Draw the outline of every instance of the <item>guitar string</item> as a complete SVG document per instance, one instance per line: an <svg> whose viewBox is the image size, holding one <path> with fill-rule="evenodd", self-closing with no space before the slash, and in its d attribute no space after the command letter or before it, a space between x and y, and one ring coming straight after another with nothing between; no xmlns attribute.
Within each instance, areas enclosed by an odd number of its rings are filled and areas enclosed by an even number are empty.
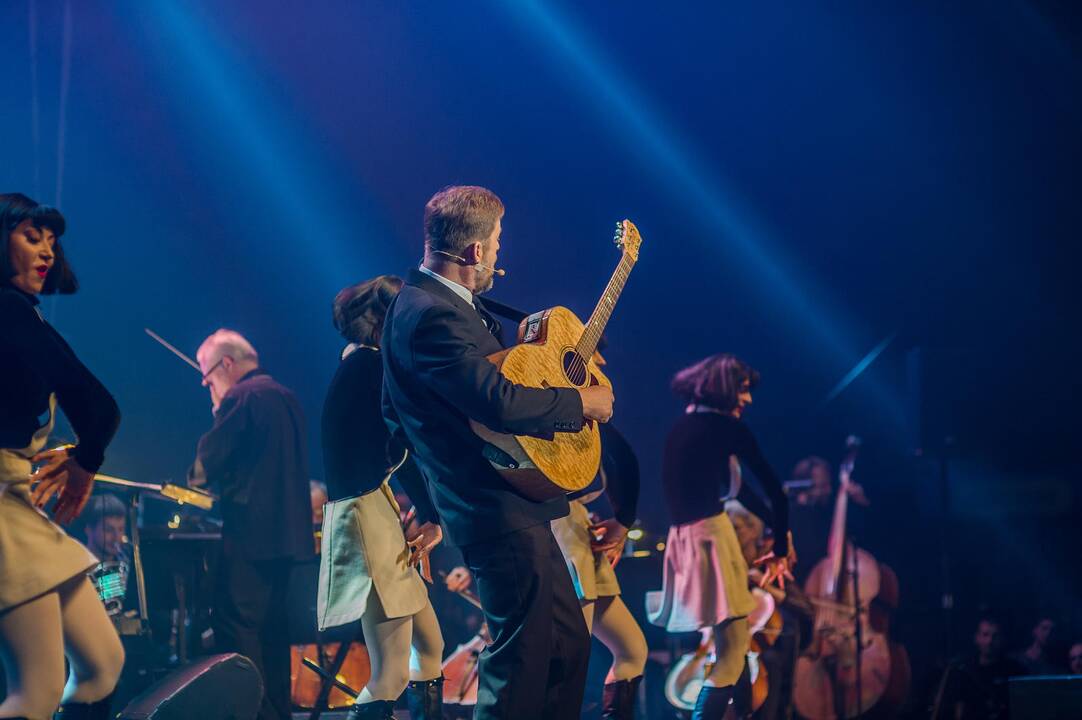
<svg viewBox="0 0 1082 720"><path fill-rule="evenodd" d="M589 345L593 346L595 351L600 338L597 326L605 326L610 318L613 307L613 302L603 306L598 306L588 322L586 331L580 339L591 338ZM604 297L614 294L618 296L622 291L632 267L623 267L631 257L625 253L618 265ZM579 371L584 372L588 363L581 348L576 346L575 355L568 367L568 375L578 375ZM598 322L594 322L594 315L599 315ZM602 322L600 316L606 316Z"/></svg>

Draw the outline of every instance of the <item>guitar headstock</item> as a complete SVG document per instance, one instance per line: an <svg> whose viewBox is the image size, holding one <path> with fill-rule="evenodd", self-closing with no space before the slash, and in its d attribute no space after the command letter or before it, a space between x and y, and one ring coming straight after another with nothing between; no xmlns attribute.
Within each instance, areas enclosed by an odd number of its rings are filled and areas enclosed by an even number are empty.
<svg viewBox="0 0 1082 720"><path fill-rule="evenodd" d="M617 223L614 238L614 243L630 256L633 261L637 261L639 249L642 241L639 231L632 221L625 219Z"/></svg>

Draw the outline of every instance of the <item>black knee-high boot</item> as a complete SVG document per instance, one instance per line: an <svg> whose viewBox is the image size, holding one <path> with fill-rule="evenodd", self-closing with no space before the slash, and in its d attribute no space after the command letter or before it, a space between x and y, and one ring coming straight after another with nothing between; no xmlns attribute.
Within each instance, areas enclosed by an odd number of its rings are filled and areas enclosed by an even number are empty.
<svg viewBox="0 0 1082 720"><path fill-rule="evenodd" d="M635 703L638 687L644 677L640 675L633 678L605 684L603 690L602 720L633 720Z"/></svg>
<svg viewBox="0 0 1082 720"><path fill-rule="evenodd" d="M361 704L354 704L350 709L347 715L347 720L394 720L394 701L377 700Z"/></svg>
<svg viewBox="0 0 1082 720"><path fill-rule="evenodd" d="M109 720L113 695L111 694L104 699L91 703L68 703L60 706L58 712L54 714L54 720Z"/></svg>
<svg viewBox="0 0 1082 720"><path fill-rule="evenodd" d="M433 680L421 681L410 681L407 686L406 695L411 720L442 720L442 697L444 680L442 676Z"/></svg>
<svg viewBox="0 0 1082 720"><path fill-rule="evenodd" d="M692 715L692 720L722 720L732 697L734 686L715 687L704 685L699 694Z"/></svg>

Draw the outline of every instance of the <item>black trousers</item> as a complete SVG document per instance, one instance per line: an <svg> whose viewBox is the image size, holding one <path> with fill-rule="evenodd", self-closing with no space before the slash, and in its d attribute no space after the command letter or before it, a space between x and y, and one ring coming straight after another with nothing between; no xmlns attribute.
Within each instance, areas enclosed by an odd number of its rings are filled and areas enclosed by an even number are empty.
<svg viewBox="0 0 1082 720"><path fill-rule="evenodd" d="M286 597L293 559L283 558L253 561L225 540L216 573L212 622L217 652L236 652L249 658L260 672L264 685L264 695L258 718L262 720L289 720L291 716L290 683L290 647L287 629Z"/></svg>
<svg viewBox="0 0 1082 720"><path fill-rule="evenodd" d="M479 688L474 720L574 720L580 716L590 649L590 636L563 557L547 522L461 548L467 565L473 574L493 643L481 653Z"/></svg>

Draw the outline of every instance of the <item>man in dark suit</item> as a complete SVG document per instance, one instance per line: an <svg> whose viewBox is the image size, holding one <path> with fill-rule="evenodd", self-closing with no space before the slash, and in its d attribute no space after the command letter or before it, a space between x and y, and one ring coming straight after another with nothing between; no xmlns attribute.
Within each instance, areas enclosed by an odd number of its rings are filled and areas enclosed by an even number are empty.
<svg viewBox="0 0 1082 720"><path fill-rule="evenodd" d="M433 501L453 543L460 547L474 578L494 642L481 655L481 675L475 719L577 718L580 711L590 646L589 635L564 560L549 527L549 520L568 514L568 502L562 494L545 502L534 502L514 490L484 457L485 443L469 428L471 418L495 431L552 438L556 432L577 432L585 419L606 422L612 415L612 392L606 388L529 388L509 383L485 357L502 349L496 322L476 296L492 287L504 208L498 197L482 187L459 186L442 189L425 207L425 256L422 266L412 273L387 313L383 338L385 417L393 432L404 434L427 481Z"/></svg>
<svg viewBox="0 0 1082 720"><path fill-rule="evenodd" d="M286 595L293 563L314 556L304 415L295 396L259 367L256 351L244 337L231 330L219 330L206 339L196 355L212 400L214 426L199 442L193 480L201 476L218 491L223 519L223 543L216 576L212 622L218 652L237 652L251 659L263 677L265 692L259 720L287 720L291 717L289 640L285 630Z"/></svg>

